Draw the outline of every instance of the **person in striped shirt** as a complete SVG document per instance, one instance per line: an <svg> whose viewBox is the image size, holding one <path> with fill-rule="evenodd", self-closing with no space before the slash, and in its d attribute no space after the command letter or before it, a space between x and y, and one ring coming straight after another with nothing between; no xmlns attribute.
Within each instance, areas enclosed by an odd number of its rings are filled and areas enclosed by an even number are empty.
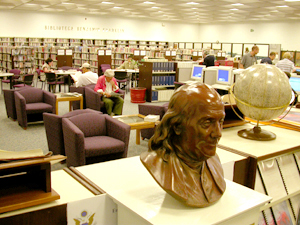
<svg viewBox="0 0 300 225"><path fill-rule="evenodd" d="M293 62L291 60L292 58L290 53L288 52L286 52L285 54L284 52L283 59L277 62L275 66L277 67L287 74L288 77L290 77L290 73L293 72L295 72L296 69Z"/></svg>

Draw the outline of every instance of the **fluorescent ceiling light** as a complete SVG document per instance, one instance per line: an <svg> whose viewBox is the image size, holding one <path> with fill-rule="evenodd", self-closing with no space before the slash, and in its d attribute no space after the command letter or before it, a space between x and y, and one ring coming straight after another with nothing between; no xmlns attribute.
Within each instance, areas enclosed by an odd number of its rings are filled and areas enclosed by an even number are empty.
<svg viewBox="0 0 300 225"><path fill-rule="evenodd" d="M143 3L148 4L156 4L154 2L146 1Z"/></svg>
<svg viewBox="0 0 300 225"><path fill-rule="evenodd" d="M195 5L200 3L193 2L189 2L185 4L188 4Z"/></svg>
<svg viewBox="0 0 300 225"><path fill-rule="evenodd" d="M284 1L291 2L295 2L300 1L300 0L286 0Z"/></svg>
<svg viewBox="0 0 300 225"><path fill-rule="evenodd" d="M286 5L283 5L279 6L276 7L283 7L281 8L285 7L289 7Z"/></svg>
<svg viewBox="0 0 300 225"><path fill-rule="evenodd" d="M239 10L235 8L231 9L229 10Z"/></svg>
<svg viewBox="0 0 300 225"><path fill-rule="evenodd" d="M194 9L198 9L196 8L191 8Z"/></svg>
<svg viewBox="0 0 300 225"><path fill-rule="evenodd" d="M106 4L115 4L112 2L108 2L104 1L101 3Z"/></svg>
<svg viewBox="0 0 300 225"><path fill-rule="evenodd" d="M154 6L151 8L160 8L158 7Z"/></svg>
<svg viewBox="0 0 300 225"><path fill-rule="evenodd" d="M233 3L235 4L230 4L234 6L240 6L245 4L239 3Z"/></svg>
<svg viewBox="0 0 300 225"><path fill-rule="evenodd" d="M122 7L114 6L116 7L112 7L115 8L120 8Z"/></svg>

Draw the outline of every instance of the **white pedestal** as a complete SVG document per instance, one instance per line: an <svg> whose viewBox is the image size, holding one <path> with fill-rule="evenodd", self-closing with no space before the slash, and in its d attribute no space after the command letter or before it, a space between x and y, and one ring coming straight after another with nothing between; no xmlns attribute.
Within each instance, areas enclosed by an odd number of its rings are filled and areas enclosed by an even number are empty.
<svg viewBox="0 0 300 225"><path fill-rule="evenodd" d="M90 165L76 168L105 191L115 202L118 206L118 224L198 224L202 225L207 224L220 224L224 225L243 224L249 225L257 222L261 206L262 206L272 198L230 181L226 180L227 187L225 192L221 199L215 204L209 207L203 208L197 208L189 207L178 201L164 191L155 181L140 161L139 156L130 158Z"/></svg>

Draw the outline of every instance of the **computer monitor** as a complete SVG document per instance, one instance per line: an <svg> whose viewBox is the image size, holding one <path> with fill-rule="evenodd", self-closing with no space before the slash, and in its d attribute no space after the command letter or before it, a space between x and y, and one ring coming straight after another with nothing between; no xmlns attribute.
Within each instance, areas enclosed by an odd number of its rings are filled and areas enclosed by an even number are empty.
<svg viewBox="0 0 300 225"><path fill-rule="evenodd" d="M231 86L233 81L233 71L232 67L228 67L224 66L226 67L220 67L217 69L216 84L221 84Z"/></svg>
<svg viewBox="0 0 300 225"><path fill-rule="evenodd" d="M206 66L200 65L193 65L192 71L191 74L191 80L199 81L199 82L203 83L203 69L207 67Z"/></svg>
<svg viewBox="0 0 300 225"><path fill-rule="evenodd" d="M298 93L296 94L300 94L300 76L296 75L294 76L292 75L289 80L289 82L294 91L295 91Z"/></svg>

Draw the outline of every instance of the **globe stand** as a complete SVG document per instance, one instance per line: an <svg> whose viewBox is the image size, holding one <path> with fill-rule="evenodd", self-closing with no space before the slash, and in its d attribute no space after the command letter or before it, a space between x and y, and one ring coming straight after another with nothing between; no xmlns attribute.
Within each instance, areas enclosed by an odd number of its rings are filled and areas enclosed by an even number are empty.
<svg viewBox="0 0 300 225"><path fill-rule="evenodd" d="M245 129L238 131L238 136L242 137L243 138L254 140L263 141L268 141L276 139L276 135L273 133L269 131L261 129L261 126L260 128L257 122L257 125L252 129Z"/></svg>

